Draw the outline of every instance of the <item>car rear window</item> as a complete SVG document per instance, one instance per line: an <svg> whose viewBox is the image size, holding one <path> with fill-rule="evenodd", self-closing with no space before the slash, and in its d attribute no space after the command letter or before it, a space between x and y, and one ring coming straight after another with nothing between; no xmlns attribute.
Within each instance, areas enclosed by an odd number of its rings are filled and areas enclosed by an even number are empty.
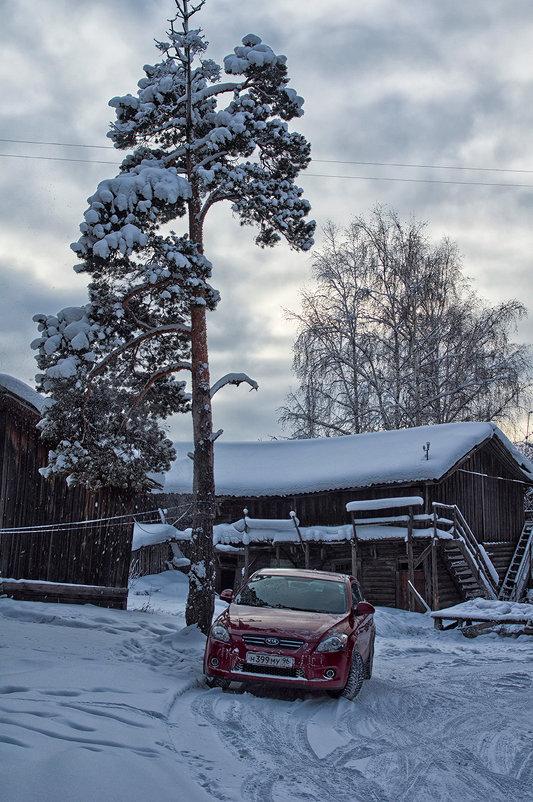
<svg viewBox="0 0 533 802"><path fill-rule="evenodd" d="M269 575L261 575L251 579L234 599L234 603L249 606L279 608L321 613L340 614L347 612L347 600L344 583L335 581L316 578L284 577Z"/></svg>

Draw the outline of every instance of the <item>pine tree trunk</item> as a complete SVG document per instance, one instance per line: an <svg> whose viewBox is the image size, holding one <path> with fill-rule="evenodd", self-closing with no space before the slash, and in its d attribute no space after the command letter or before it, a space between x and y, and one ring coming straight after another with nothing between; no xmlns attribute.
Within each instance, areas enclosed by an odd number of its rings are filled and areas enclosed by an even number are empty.
<svg viewBox="0 0 533 802"><path fill-rule="evenodd" d="M194 471L193 500L194 504L191 549L191 566L189 574L189 594L187 602L186 617L187 625L196 624L206 635L209 630L214 609L214 576L215 572L213 538L213 526L215 507L214 467L213 456L212 422L205 308L196 306L192 310L192 409L194 440Z"/></svg>
<svg viewBox="0 0 533 802"><path fill-rule="evenodd" d="M213 538L213 527L215 507L215 495L210 382L205 305L195 302L191 308L192 413L194 446L193 515L189 580L189 591L186 610L186 625L196 624L205 635L209 631L214 610L214 578L215 572ZM190 240L198 246L199 251L203 254L203 235L201 215L201 201L194 169L194 157L193 153L194 129L192 93L191 49L186 45L187 63L187 141L188 145L187 172L192 194L188 204L189 232ZM182 4L184 30L189 31L188 21L191 14L186 0Z"/></svg>

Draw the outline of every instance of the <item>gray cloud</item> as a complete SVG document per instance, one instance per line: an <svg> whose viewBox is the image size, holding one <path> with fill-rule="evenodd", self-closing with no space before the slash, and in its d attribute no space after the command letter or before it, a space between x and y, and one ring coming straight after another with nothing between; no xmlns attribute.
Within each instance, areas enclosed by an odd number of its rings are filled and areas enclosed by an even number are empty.
<svg viewBox="0 0 533 802"><path fill-rule="evenodd" d="M211 43L209 55L219 61L250 31L258 34L275 49L286 54L293 87L306 98L305 116L293 126L310 138L315 158L321 159L533 169L527 156L533 119L533 67L530 56L533 22L529 0L493 0L489 3L378 0L363 5L346 0L255 3L233 0L209 0L198 19ZM162 37L173 8L171 0L116 0L112 3L52 0L45 5L22 0L4 5L0 37L3 96L0 112L2 137L108 145L109 97L135 91L144 63L157 60L153 37ZM344 226L353 215L366 214L377 201L397 209L401 216L427 220L431 237L450 236L464 255L465 272L473 277L477 289L491 304L516 295L531 307L532 190L415 182L419 179L533 184L533 174L418 169L315 163L300 179L320 226L330 218ZM253 243L254 231L241 228L228 210L216 210L206 225L207 252L214 265L213 283L223 293L219 310L210 317L209 337L213 378L232 370L249 371L262 385L258 394L231 386L215 400L215 424L224 428L228 439L255 439L279 433L275 415L289 387L293 329L283 317L282 307L297 308L299 290L310 278L309 255L294 254L285 246L261 252ZM34 335L31 317L39 308L50 312L85 299L84 281L70 270L75 261L67 245L75 238L89 196L100 180L116 172L113 166L3 158L0 176L0 275L6 304L0 329L1 369L26 380L33 375L33 356L26 345ZM120 160L113 150L73 149L0 143L0 153ZM531 340L532 323L524 323L518 336ZM184 421L169 424L174 432L184 426ZM359 178L323 178L319 175L355 176ZM411 182L378 179L415 179Z"/></svg>

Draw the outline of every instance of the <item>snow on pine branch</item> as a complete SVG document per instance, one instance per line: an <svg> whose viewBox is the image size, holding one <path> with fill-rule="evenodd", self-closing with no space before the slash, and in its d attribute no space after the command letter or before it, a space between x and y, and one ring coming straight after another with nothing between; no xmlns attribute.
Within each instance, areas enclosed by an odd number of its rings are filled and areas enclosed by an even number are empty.
<svg viewBox="0 0 533 802"><path fill-rule="evenodd" d="M90 207L84 214L85 222L79 226L83 236L70 247L83 259L93 255L105 261L115 250L124 255L129 255L137 248L146 245L147 235L143 228L158 223L162 207L174 207L176 216L184 212L184 201L192 196L189 181L179 175L175 167L167 167L157 160L144 160L138 166L127 172L101 182L96 191L88 200Z"/></svg>
<svg viewBox="0 0 533 802"><path fill-rule="evenodd" d="M259 384L244 373L228 373L216 382L211 388L210 393L210 397L213 398L216 393L223 387L229 384L238 385L242 383L248 383L253 390L258 390Z"/></svg>

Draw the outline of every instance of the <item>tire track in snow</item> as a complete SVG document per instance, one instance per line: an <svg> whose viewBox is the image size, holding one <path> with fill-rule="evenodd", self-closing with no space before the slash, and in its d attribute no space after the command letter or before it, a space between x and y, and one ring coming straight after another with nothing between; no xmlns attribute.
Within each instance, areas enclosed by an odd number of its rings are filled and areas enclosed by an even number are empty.
<svg viewBox="0 0 533 802"><path fill-rule="evenodd" d="M504 654L480 653L474 664L462 646L454 656L452 647L444 661L439 650L402 651L376 659L376 675L364 688L354 703L270 688L237 695L216 690L196 692L183 701L190 705L186 733L210 730L208 742L196 736L196 773L205 783L207 761L211 760L218 783L203 785L216 799L252 802L285 802L288 798L304 802L327 796L335 802L453 802L463 799L473 802L531 802L533 782L533 723L531 650L524 650L523 662L512 661L516 671L510 671ZM420 664L420 652L433 652L433 659ZM219 780L231 774L230 787Z"/></svg>
<svg viewBox="0 0 533 802"><path fill-rule="evenodd" d="M231 798L254 802L281 802L290 799L308 802L322 797L334 774L335 802L353 802L360 799L366 802L386 802L387 798L379 784L365 779L359 771L338 764L332 765L330 757L318 758L307 737L307 729L315 714L326 707L334 711L338 702L328 699L307 698L288 701L282 698L257 698L251 692L240 695L212 690L196 696L191 702L191 714L196 727L209 726L218 732L219 743L226 747L224 766L219 767L222 772L228 772L228 750L231 754L235 783L240 774L239 795ZM213 754L212 747L204 752L204 756Z"/></svg>

